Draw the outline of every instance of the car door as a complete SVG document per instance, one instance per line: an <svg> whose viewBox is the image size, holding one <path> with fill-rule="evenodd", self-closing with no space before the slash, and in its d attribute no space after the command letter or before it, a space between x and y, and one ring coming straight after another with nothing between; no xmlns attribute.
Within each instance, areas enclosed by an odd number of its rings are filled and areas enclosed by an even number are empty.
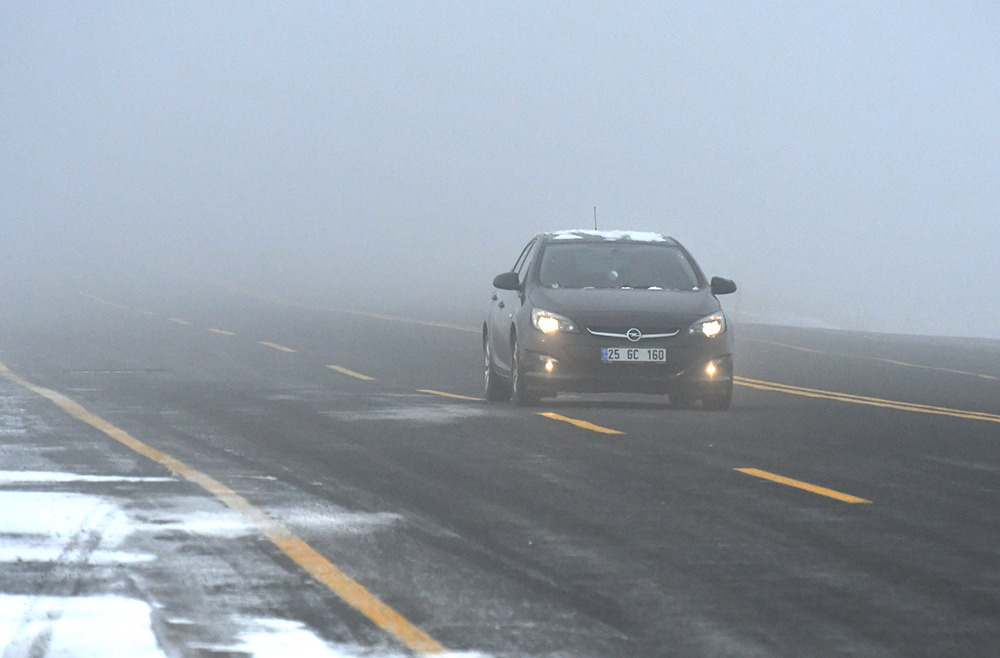
<svg viewBox="0 0 1000 658"><path fill-rule="evenodd" d="M511 365L510 336L515 314L522 304L522 292L517 290L501 290L495 288L491 297L490 322L488 337L495 363L499 369L506 373L510 373ZM537 239L533 239L522 251L511 271L518 272L518 278L522 285L531 259L534 255Z"/></svg>

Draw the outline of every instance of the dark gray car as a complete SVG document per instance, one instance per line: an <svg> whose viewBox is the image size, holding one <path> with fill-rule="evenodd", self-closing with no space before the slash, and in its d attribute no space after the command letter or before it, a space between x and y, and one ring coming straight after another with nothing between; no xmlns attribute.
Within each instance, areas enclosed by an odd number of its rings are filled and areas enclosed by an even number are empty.
<svg viewBox="0 0 1000 658"><path fill-rule="evenodd" d="M531 405L543 397L554 397L559 391L669 394L672 403L687 406L700 399L704 408L722 410L730 406L733 385L732 332L716 296L736 291L733 281L716 276L709 282L687 250L672 238L646 232L573 230L541 234L529 241L511 271L497 275L483 327L485 395L488 400L512 399L517 405Z"/></svg>

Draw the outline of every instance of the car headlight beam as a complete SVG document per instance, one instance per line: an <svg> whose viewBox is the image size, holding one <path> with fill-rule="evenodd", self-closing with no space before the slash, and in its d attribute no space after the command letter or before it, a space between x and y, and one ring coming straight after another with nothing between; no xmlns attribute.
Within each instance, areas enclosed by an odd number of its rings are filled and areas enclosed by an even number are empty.
<svg viewBox="0 0 1000 658"><path fill-rule="evenodd" d="M704 317L692 324L688 332L690 334L702 334L707 337L713 337L723 333L726 329L726 322L724 314L720 311Z"/></svg>
<svg viewBox="0 0 1000 658"><path fill-rule="evenodd" d="M533 326L544 333L549 334L560 332L565 332L576 333L578 330L572 320L558 314L541 309L533 309L531 316Z"/></svg>

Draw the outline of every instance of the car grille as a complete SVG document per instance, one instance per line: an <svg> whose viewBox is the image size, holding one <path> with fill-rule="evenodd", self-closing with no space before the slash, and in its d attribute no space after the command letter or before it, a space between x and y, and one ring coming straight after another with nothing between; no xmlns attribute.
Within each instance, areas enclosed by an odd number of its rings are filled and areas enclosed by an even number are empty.
<svg viewBox="0 0 1000 658"><path fill-rule="evenodd" d="M587 327L587 331L592 335L609 338L616 338L632 340L635 342L636 340L658 338L667 338L675 336L680 333L680 329L676 328L632 327L618 327L596 326L594 327ZM629 337L629 332L636 329L641 333L641 337L637 339Z"/></svg>

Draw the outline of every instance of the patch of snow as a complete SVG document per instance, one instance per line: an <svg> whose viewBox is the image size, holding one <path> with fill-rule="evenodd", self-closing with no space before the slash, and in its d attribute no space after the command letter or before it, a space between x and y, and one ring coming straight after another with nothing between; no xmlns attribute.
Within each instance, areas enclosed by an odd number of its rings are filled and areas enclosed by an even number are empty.
<svg viewBox="0 0 1000 658"><path fill-rule="evenodd" d="M293 621L276 619L258 619L243 621L246 629L238 635L239 645L232 647L212 647L218 649L251 653L256 658L284 658L288 656L308 656L312 658L404 658L410 654L403 652L383 653L355 645L342 644L330 645L317 636L302 623ZM436 655L442 658L491 658L486 654L475 652L444 652Z"/></svg>
<svg viewBox="0 0 1000 658"><path fill-rule="evenodd" d="M300 527L314 527L322 530L345 534L365 534L377 529L389 527L401 523L404 519L402 515L388 512L368 513L347 512L332 510L322 510L314 512L306 512L300 509L294 509L273 510L273 515L277 518L281 518L286 525Z"/></svg>
<svg viewBox="0 0 1000 658"><path fill-rule="evenodd" d="M23 563L53 563L62 559L65 550L63 546L52 545L36 547L23 545L16 542L9 542L9 538L4 538L5 545L0 546L0 564ZM89 566L113 566L125 564L135 564L145 562L150 562L156 559L154 555L130 553L119 551L98 550L86 554L80 561L73 560L75 564L85 564Z"/></svg>
<svg viewBox="0 0 1000 658"><path fill-rule="evenodd" d="M138 515L135 529L150 533L178 532L187 534L227 538L234 538L259 534L259 528L226 508L209 508L198 510L197 506L214 505L214 500L182 497L174 499L157 509L155 517L144 514ZM404 520L401 515L387 512L371 513L347 512L333 506L325 506L315 510L305 510L301 508L277 508L268 510L272 517L282 519L282 523L289 526L316 528L323 531L347 535L364 534L399 524Z"/></svg>
<svg viewBox="0 0 1000 658"><path fill-rule="evenodd" d="M8 408L13 406L6 398L2 400L2 409L0 409L0 436L22 436L27 433L27 429L21 414L14 410Z"/></svg>
<svg viewBox="0 0 1000 658"><path fill-rule="evenodd" d="M132 531L130 520L117 506L100 497L73 493L0 491L0 527L6 533L52 537L56 540L71 538L86 529L99 530L102 537L101 545L116 546Z"/></svg>
<svg viewBox="0 0 1000 658"><path fill-rule="evenodd" d="M180 532L195 535L229 538L235 538L259 533L257 527L250 524L242 517L226 509L215 511L162 512L167 518L160 518L144 523L138 523L137 528L147 532L161 533L168 532Z"/></svg>
<svg viewBox="0 0 1000 658"><path fill-rule="evenodd" d="M247 622L248 628L238 636L239 645L227 649L251 653L256 658L284 658L288 656L306 656L318 658L352 658L364 655L359 647L350 646L332 647L299 622L274 619L263 619ZM403 658L403 654L396 654L399 658Z"/></svg>
<svg viewBox="0 0 1000 658"><path fill-rule="evenodd" d="M85 475L57 472L33 471L0 471L0 486L13 484L36 483L62 483L79 482L98 483L127 482L131 483L140 482L178 482L178 478L166 477L138 477Z"/></svg>
<svg viewBox="0 0 1000 658"><path fill-rule="evenodd" d="M438 405L434 406L415 406L359 412L331 412L331 415L339 419L352 421L379 420L410 421L432 424L443 424L457 421L466 418L486 415L485 410L469 405Z"/></svg>
<svg viewBox="0 0 1000 658"><path fill-rule="evenodd" d="M166 656L159 648L152 630L150 605L138 600L115 596L71 597L37 597L0 595L0 637L9 638L3 654L15 656L44 655L48 658L104 658L108 656L127 656L131 658L162 658Z"/></svg>
<svg viewBox="0 0 1000 658"><path fill-rule="evenodd" d="M628 231L572 230L554 231L553 239L558 240L581 239L585 236L596 237L608 240L628 240L642 242L664 242L668 239L660 233L639 231Z"/></svg>
<svg viewBox="0 0 1000 658"><path fill-rule="evenodd" d="M113 551L135 528L124 512L111 502L100 497L60 492L0 492L0 529L3 542L0 546L0 562L35 561L47 562L66 561L83 564L116 564L151 560L150 556ZM86 548L94 535L100 539L95 546Z"/></svg>

